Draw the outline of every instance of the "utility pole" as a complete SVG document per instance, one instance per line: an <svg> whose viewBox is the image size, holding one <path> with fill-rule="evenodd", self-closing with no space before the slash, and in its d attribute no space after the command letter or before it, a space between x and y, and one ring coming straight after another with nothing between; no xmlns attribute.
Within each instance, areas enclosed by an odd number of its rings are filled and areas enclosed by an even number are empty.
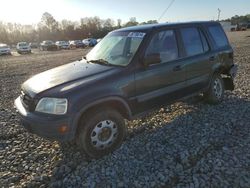
<svg viewBox="0 0 250 188"><path fill-rule="evenodd" d="M221 10L218 8L218 21L220 21Z"/></svg>

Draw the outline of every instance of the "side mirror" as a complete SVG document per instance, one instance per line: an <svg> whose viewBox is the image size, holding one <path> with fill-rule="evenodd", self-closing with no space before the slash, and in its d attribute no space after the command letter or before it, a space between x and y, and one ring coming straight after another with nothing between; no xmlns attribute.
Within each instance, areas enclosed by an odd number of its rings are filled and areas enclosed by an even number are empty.
<svg viewBox="0 0 250 188"><path fill-rule="evenodd" d="M153 54L149 54L145 57L143 62L145 66L148 66L152 64L159 64L161 61L160 54L158 53L151 53Z"/></svg>

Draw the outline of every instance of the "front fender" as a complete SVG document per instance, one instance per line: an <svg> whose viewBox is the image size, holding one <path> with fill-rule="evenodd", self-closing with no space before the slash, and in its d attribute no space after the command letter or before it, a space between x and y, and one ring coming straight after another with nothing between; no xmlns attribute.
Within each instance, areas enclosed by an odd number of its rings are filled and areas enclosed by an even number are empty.
<svg viewBox="0 0 250 188"><path fill-rule="evenodd" d="M103 98L96 100L95 100L84 105L76 112L75 113L73 119L72 128L74 136L75 135L77 128L79 122L81 118L84 113L85 112L92 107L97 106L99 104L101 105L102 103L109 102L117 102L121 103L127 112L128 114L129 119L131 119L132 115L131 109L126 100L119 96L111 96Z"/></svg>

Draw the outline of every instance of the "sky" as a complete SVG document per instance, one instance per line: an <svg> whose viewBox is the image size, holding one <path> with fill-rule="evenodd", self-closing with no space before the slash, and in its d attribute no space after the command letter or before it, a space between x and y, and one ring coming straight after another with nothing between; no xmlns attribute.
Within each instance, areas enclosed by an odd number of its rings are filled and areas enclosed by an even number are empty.
<svg viewBox="0 0 250 188"><path fill-rule="evenodd" d="M115 21L120 18L124 24L131 17L136 17L138 22L141 22L149 20L157 20L168 6L172 0L104 0L0 0L0 21L7 22L12 22L24 24L35 24L39 22L43 13L48 12L53 15L56 20L59 21L65 19L73 21L79 21L80 18L87 17L97 16L103 19L111 18ZM229 18L235 15L243 15L250 14L250 0L179 0L175 0L173 4L159 22L176 22L187 21L210 20L217 20L218 8L221 8L221 19Z"/></svg>

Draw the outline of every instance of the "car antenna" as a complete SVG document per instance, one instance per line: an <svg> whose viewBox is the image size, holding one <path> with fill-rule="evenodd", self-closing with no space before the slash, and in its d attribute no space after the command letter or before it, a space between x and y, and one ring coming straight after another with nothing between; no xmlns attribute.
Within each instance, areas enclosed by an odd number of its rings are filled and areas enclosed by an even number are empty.
<svg viewBox="0 0 250 188"><path fill-rule="evenodd" d="M159 22L166 13L168 10L172 5L175 1L176 0L172 0L169 4L168 6L163 12L160 16L157 21Z"/></svg>

